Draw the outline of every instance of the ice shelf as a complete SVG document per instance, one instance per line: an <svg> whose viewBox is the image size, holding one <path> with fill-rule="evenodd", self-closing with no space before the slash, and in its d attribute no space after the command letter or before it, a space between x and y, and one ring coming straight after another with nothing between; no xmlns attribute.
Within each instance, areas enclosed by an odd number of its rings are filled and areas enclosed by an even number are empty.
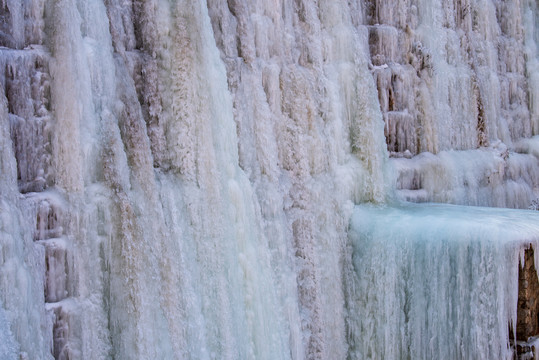
<svg viewBox="0 0 539 360"><path fill-rule="evenodd" d="M352 339L351 353L360 358L466 359L477 358L502 359L511 358L510 340L514 335L509 329L510 324L516 324L519 262L523 263L524 250L531 245L536 249L539 244L539 215L538 211L484 208L429 203L425 204L400 203L392 206L361 205L354 208L349 235L353 249L353 263L356 280L348 299L350 315L348 326Z"/></svg>

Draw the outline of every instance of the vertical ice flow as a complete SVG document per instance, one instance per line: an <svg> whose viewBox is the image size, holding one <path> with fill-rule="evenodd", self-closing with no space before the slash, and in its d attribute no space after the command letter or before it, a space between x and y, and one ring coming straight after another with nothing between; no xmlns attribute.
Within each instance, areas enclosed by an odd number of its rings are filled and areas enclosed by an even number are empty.
<svg viewBox="0 0 539 360"><path fill-rule="evenodd" d="M442 241L425 248L419 233L409 235L421 245L403 246L410 256L388 267L384 256L402 251L401 244L389 242L387 251L368 253L369 245L347 234L354 203L387 201L393 192L408 200L523 208L539 196L538 141L537 17L537 4L532 1L463 0L455 1L322 0L317 2L154 0L4 0L0 5L0 131L0 252L0 337L0 357L37 359L66 358L328 359L383 354L396 359L404 348L417 357L457 358L482 349L486 358L502 357L512 299L494 304L472 289L474 285L491 287L493 270L476 274L476 264L500 255L504 249L481 242L466 250ZM442 266L463 283L451 306L419 285L423 281L444 293L447 289L444 273L433 271L434 261L455 250L457 254ZM368 333L377 321L378 292L366 288L370 280L396 282L386 304L388 321L404 332L381 326ZM505 286L513 294L514 255L489 296ZM473 324L458 314L434 313L440 308L458 311L478 306ZM370 217L376 210L363 208L365 221L352 230L363 234L379 220ZM435 321L453 323L454 338L434 328ZM414 320L403 320L396 307L413 307ZM483 338L485 326L494 324L498 332ZM437 275L425 280L420 273L426 268ZM463 341L458 351L448 346L456 338ZM358 262L358 254L377 255ZM472 259L465 267L460 255ZM418 312L425 302L430 312ZM400 287L403 275L410 282Z"/></svg>
<svg viewBox="0 0 539 360"><path fill-rule="evenodd" d="M354 251L353 256L355 279L350 305L352 314L349 325L355 336L352 342L351 355L360 358L468 358L511 359L513 354L508 341L514 334L509 331L509 324L516 324L518 289L518 267L525 249L531 244L537 249L537 213L525 210L514 210L434 204L409 204L390 207L363 205L356 208L352 217L350 237Z"/></svg>

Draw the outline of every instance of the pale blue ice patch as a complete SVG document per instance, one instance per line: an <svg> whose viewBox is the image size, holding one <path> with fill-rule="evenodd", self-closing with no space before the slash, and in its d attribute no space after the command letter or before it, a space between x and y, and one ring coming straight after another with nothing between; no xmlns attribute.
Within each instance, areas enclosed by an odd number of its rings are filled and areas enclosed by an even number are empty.
<svg viewBox="0 0 539 360"><path fill-rule="evenodd" d="M511 357L509 323L515 323L518 294L518 267L525 249L532 245L535 249L539 244L539 211L432 204L419 204L403 203L392 206L360 205L355 208L351 221L349 237L353 248L353 262L355 277L348 301L349 320L348 325L352 354L362 358L460 359L465 358L502 359Z"/></svg>

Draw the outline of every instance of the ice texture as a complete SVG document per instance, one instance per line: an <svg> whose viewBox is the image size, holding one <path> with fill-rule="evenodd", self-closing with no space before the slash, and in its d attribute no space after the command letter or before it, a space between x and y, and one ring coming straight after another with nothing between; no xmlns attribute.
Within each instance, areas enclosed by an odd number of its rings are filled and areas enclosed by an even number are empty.
<svg viewBox="0 0 539 360"><path fill-rule="evenodd" d="M515 142L511 152L504 143L498 141L490 146L477 149L460 151L442 151L437 154L425 152L411 158L404 157L391 159L391 164L394 168L396 179L396 195L402 199L415 202L440 202L466 205L517 208L528 208L533 200L538 198L539 180L538 153L536 149L539 144L539 137L533 137Z"/></svg>
<svg viewBox="0 0 539 360"><path fill-rule="evenodd" d="M354 279L348 301L350 315L348 325L351 342L350 355L355 358L470 359L474 358L497 359L512 359L512 352L509 348L509 339L515 335L509 332L509 324L516 324L519 262L523 262L524 250L531 246L536 250L539 243L539 212L530 210L499 209L438 204L421 204L403 203L390 206L361 205L356 208L352 217L349 234L353 251Z"/></svg>
<svg viewBox="0 0 539 360"><path fill-rule="evenodd" d="M0 338L3 340L0 344L0 358L8 360L17 359L19 353L17 343L14 338L9 325L10 325L9 321L6 319L6 315L3 306L0 306Z"/></svg>
<svg viewBox="0 0 539 360"><path fill-rule="evenodd" d="M0 356L34 359L184 359L341 359L360 350L349 320L358 318L351 310L349 297L356 285L348 227L355 203L384 203L396 197L472 205L527 208L539 195L537 138L539 133L538 10L535 1L465 0L394 0L249 1L245 0L5 0L0 2L0 309Z"/></svg>

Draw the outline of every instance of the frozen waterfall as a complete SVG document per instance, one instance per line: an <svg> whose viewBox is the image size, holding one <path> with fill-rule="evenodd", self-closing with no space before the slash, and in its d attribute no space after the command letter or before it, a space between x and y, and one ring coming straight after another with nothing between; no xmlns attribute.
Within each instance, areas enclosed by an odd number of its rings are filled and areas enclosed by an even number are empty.
<svg viewBox="0 0 539 360"><path fill-rule="evenodd" d="M352 242L355 277L353 290L350 294L349 306L356 315L351 321L350 328L357 333L353 338L352 357L357 359L380 357L384 358L441 359L512 359L512 353L507 345L514 334L508 331L508 319L516 325L518 290L518 267L525 248L532 244L536 249L539 244L539 214L534 211L435 204L403 204L389 207L385 206L362 205L356 208L352 217L350 236Z"/></svg>
<svg viewBox="0 0 539 360"><path fill-rule="evenodd" d="M539 245L539 214L526 209L539 198L539 7L535 0L293 0L2 0L0 12L0 359L284 359L511 358L509 325L516 321L519 261L528 245ZM405 204L404 201L449 203L460 205Z"/></svg>

